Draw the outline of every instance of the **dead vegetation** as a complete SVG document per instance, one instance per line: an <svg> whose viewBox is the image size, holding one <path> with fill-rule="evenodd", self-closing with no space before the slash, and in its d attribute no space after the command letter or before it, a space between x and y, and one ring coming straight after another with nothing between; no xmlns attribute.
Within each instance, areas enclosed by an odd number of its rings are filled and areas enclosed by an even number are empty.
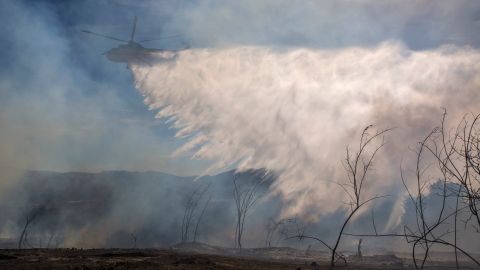
<svg viewBox="0 0 480 270"><path fill-rule="evenodd" d="M235 202L236 210L236 216L235 239L235 247L241 249L242 247L242 239L245 227L245 223L247 215L249 211L254 205L260 197L258 191L259 188L263 180L262 178L255 179L249 182L239 183L236 173L232 179L234 188L233 197Z"/></svg>
<svg viewBox="0 0 480 270"><path fill-rule="evenodd" d="M199 225L207 207L208 207L211 199L210 195L207 200L204 197L209 189L210 187L210 183L202 188L201 185L197 188L188 196L184 211L182 222L181 232L181 242L188 242L191 238L195 243L197 240ZM198 212L201 203L203 203L203 206L200 212ZM193 238L191 235L193 228ZM193 224L195 226L192 228Z"/></svg>
<svg viewBox="0 0 480 270"><path fill-rule="evenodd" d="M443 246L451 248L455 255L455 264L452 268L461 269L459 254L469 259L473 265L480 268L480 260L461 246L472 239L458 239L458 233L460 229L459 222L463 223L464 230L471 226L477 233L480 224L479 213L480 199L479 195L480 187L480 115L465 116L453 131L447 130L446 125L447 112L444 112L440 126L434 129L422 140L414 151L416 159L413 175L415 185L409 187L405 171L401 167L401 178L409 199L415 210L415 223L414 227L407 224L403 225L403 232L385 233L378 233L375 227L373 234L347 234L359 237L396 237L403 238L411 247L411 255L415 269L422 269L434 267L440 267L431 259L430 254L434 246ZM436 207L440 209L437 213L426 204L425 198L434 183L440 181L441 185L434 191L434 195L440 198L441 203ZM432 180L428 173L433 171L441 175L440 180L436 179ZM455 208L447 208L447 200L455 200ZM459 217L467 217L460 221Z"/></svg>
<svg viewBox="0 0 480 270"><path fill-rule="evenodd" d="M320 238L312 235L307 235L302 231L296 234L288 236L287 238L295 237L299 239L312 239L318 241L330 251L331 255L329 268L333 269L339 260L347 266L347 259L345 255L338 251L339 246L347 226L358 211L371 202L386 196L381 196L365 197L364 193L364 189L368 180L368 173L372 170L375 158L380 149L385 145L385 135L390 129L375 131L371 135L370 132L373 127L372 125L365 127L361 134L358 148L354 153L347 145L346 152L346 157L343 164L347 174L347 180L343 183L337 183L343 190L349 199L345 204L347 205L347 211L346 216L340 227L334 244L329 244ZM379 143L375 144L378 139Z"/></svg>
<svg viewBox="0 0 480 270"><path fill-rule="evenodd" d="M428 267L441 267L429 256L434 246L441 246L450 247L455 254L455 264L453 268L460 269L459 253L470 260L473 265L480 268L480 260L461 246L468 239L458 239L459 222L463 223L463 229L470 227L479 232L480 222L480 114L465 116L453 131L446 129L446 111L442 118L440 126L434 129L422 140L414 151L416 156L415 166L413 176L414 180L407 179L402 167L400 171L401 179L409 199L415 210L415 226L403 225L403 232L385 233L378 233L372 210L372 225L374 233L356 234L345 232L345 229L355 214L366 204L383 196L377 196L366 198L362 196L368 172L372 169L374 159L378 151L384 146L385 142L383 135L390 130L375 132L370 136L368 132L371 126L366 127L361 136L357 152L352 154L348 146L344 164L348 177L348 182L339 184L350 200L347 204L349 208L346 218L339 230L338 236L334 245L330 245L320 238L302 233L298 233L293 236L299 239L307 238L317 240L331 252L330 269L335 268L338 261L343 261L347 266L347 258L337 251L343 235L358 237L382 237L403 238L411 247L412 262L415 269L424 269ZM434 209L429 209L425 202L425 198L434 184L440 181L441 185L435 191L441 202L437 214ZM363 259L360 239L358 245L356 260ZM371 150L367 151L375 139L381 137L382 141ZM453 209L447 207L447 200L454 198L456 203ZM426 174L431 171L440 177L433 180Z"/></svg>

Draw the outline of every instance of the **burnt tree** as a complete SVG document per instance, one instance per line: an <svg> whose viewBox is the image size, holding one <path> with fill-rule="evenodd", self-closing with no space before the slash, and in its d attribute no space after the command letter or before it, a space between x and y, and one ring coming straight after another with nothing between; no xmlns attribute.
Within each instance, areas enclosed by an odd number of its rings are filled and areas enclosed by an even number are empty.
<svg viewBox="0 0 480 270"><path fill-rule="evenodd" d="M196 241L198 232L199 224L204 213L210 201L210 198L205 202L202 210L199 215L197 212L199 206L210 187L210 183L203 188L198 187L187 197L187 201L185 206L184 213L182 221L181 234L181 242L188 242L191 238L190 234L192 230L193 223L195 222L195 216L196 218L196 222L193 233L194 232L193 241Z"/></svg>
<svg viewBox="0 0 480 270"><path fill-rule="evenodd" d="M268 179L261 177L254 177L253 179L245 180L244 183L239 183L239 180L237 174L234 174L232 179L234 188L233 195L236 207L236 216L235 239L235 248L242 249L242 238L243 236L246 218L249 211L255 204L260 197L259 189L262 182Z"/></svg>

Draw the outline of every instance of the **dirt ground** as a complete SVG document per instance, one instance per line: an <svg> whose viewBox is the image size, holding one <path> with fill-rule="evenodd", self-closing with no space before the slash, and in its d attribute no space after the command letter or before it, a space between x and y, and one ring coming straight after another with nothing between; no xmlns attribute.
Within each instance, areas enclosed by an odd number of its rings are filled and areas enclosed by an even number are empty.
<svg viewBox="0 0 480 270"><path fill-rule="evenodd" d="M29 249L27 250L0 250L0 269L23 270L33 269L37 270L50 269L86 270L101 269L107 270L134 269L167 269L171 270L182 269L188 270L205 269L217 269L280 270L287 269L294 270L301 269L305 270L324 269L328 269L327 264L310 261L292 260L271 260L234 257L215 255L202 255L175 251L171 250L149 249L91 249L87 250L77 249ZM348 269L386 269L385 266L370 266L350 265ZM388 269L396 269L389 266ZM338 269L346 269L344 266Z"/></svg>

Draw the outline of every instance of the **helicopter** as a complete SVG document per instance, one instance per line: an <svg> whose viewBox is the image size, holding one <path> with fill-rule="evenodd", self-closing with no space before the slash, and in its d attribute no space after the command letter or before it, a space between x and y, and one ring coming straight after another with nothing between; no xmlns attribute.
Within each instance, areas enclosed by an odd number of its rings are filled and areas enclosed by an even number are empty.
<svg viewBox="0 0 480 270"><path fill-rule="evenodd" d="M115 48L113 48L103 54L109 60L113 62L128 63L126 64L135 63L141 63L150 65L152 59L156 53L162 53L162 60L172 60L176 58L176 52L190 48L186 45L184 48L176 50L168 49L164 49L146 48L141 45L140 42L145 42L165 39L170 38L178 37L179 35L168 36L156 39L142 40L137 42L134 38L135 36L137 21L137 16L134 17L133 26L129 40L126 40L106 35L93 32L86 30L82 30L82 32L93 35L102 37L104 38L122 42L124 42L127 44L122 44Z"/></svg>

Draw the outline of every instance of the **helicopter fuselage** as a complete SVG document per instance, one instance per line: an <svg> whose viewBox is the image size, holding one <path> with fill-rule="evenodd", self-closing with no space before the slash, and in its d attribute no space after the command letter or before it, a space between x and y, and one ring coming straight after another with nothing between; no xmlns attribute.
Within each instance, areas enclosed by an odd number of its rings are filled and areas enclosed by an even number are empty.
<svg viewBox="0 0 480 270"><path fill-rule="evenodd" d="M129 63L138 62L148 62L149 58L153 57L155 53L166 51L159 49L152 49L144 47L138 43L134 42L129 42L128 44L122 45L112 49L105 53L107 59L113 62Z"/></svg>

